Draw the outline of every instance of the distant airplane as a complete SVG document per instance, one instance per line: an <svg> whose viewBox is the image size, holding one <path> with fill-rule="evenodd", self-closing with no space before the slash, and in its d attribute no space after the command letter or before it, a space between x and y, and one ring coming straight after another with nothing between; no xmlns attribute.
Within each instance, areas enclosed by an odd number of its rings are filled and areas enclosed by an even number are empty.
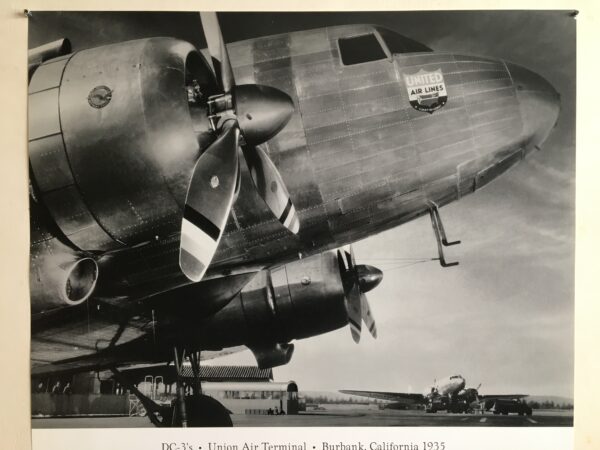
<svg viewBox="0 0 600 450"><path fill-rule="evenodd" d="M31 360L33 377L62 376L77 372L111 369L122 385L144 398L118 368L129 364L173 361L178 369L188 356L195 368L208 355L245 346L252 350L261 368L285 364L291 359L295 340L315 336L349 325L353 340L359 342L362 322L374 337L377 329L364 293L377 286L383 275L377 268L357 264L351 251L336 249L429 214L443 267L459 264L445 261L442 247L459 243L447 241L438 208L482 188L543 144L559 117L559 94L541 75L506 61L431 50L426 46L385 28L369 25L353 25L298 31L225 44L215 12L200 14L208 49L199 50L186 41L161 37L114 43L72 52L66 39L29 50L29 136L31 236L30 282L32 321ZM197 391L190 400L179 394L176 416L144 399L150 420L158 426L203 424L199 409L225 413Z"/></svg>
<svg viewBox="0 0 600 450"><path fill-rule="evenodd" d="M497 403L499 412L503 412L506 401L521 400L529 395L522 394L480 395L479 390L481 384L476 388L465 388L466 380L460 375L455 375L435 381L433 385L422 394L349 390L340 390L341 393L391 401L390 408L416 404L424 405L426 413L434 413L445 410L451 413L459 413L470 412L478 410L482 412L491 408ZM526 410L531 416L531 408Z"/></svg>

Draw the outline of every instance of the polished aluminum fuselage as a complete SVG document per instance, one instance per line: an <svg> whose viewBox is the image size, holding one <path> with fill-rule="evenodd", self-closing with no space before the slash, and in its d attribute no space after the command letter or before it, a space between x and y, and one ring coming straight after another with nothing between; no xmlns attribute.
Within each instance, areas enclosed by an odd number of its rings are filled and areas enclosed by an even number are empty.
<svg viewBox="0 0 600 450"><path fill-rule="evenodd" d="M431 389L426 390L424 394L426 396L430 395L434 393L441 396L453 396L463 389L465 388L466 381L462 376L458 375L459 376L453 376L442 379L435 382Z"/></svg>
<svg viewBox="0 0 600 450"><path fill-rule="evenodd" d="M442 205L475 191L520 160L543 141L556 119L558 108L557 95L545 80L519 67L498 60L436 52L391 54L384 59L344 67L339 57L338 38L373 32L372 26L354 25L297 32L228 44L237 82L269 85L286 92L294 100L295 112L287 126L266 145L288 188L300 219L300 233L294 236L280 224L252 188L247 169L242 163L242 187L208 275L212 277L276 265L362 239L407 222L427 212L430 200ZM106 258L101 272L108 273L117 291L121 287L140 291L140 295L173 288L187 283L178 266L178 232L132 249L125 249ZM421 71L442 70L448 96L447 105L432 113L418 111L410 105L404 75ZM156 212L156 225L174 218ZM144 224L146 228L153 225L151 216ZM511 72L519 71L518 80Z"/></svg>

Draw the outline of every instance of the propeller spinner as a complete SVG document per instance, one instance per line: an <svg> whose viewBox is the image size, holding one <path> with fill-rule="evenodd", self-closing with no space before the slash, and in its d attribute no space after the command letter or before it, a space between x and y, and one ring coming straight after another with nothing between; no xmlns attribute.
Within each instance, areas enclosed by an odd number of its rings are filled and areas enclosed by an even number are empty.
<svg viewBox="0 0 600 450"><path fill-rule="evenodd" d="M348 319L353 339L357 344L360 340L361 332L361 322L364 322L372 336L376 339L377 335L376 324L368 301L365 293L375 288L381 281L383 277L383 273L375 267L368 265L356 265L352 246L349 251L343 250L338 250L338 261L341 269L348 314Z"/></svg>
<svg viewBox="0 0 600 450"><path fill-rule="evenodd" d="M293 233L299 232L299 221L288 191L276 167L267 154L259 145L274 137L289 121L294 111L293 101L287 94L272 87L252 84L236 86L227 49L223 40L216 13L200 13L206 39L221 92L208 99L208 120L218 137L202 154L197 161L188 187L182 223L179 263L184 274L194 282L201 280L213 257L220 240L236 196L236 187L240 172L237 148L241 148L257 192L281 223Z"/></svg>

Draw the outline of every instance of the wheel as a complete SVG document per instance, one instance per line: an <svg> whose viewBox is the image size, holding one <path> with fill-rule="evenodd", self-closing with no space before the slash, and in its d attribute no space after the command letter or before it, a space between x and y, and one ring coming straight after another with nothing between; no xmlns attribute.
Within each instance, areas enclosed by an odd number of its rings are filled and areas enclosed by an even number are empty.
<svg viewBox="0 0 600 450"><path fill-rule="evenodd" d="M517 414L519 414L519 416L523 416L524 415L523 411L521 411Z"/></svg>
<svg viewBox="0 0 600 450"><path fill-rule="evenodd" d="M498 411L493 411L493 414L496 415L500 414L500 412Z"/></svg>
<svg viewBox="0 0 600 450"><path fill-rule="evenodd" d="M230 415L230 411L219 402L211 397L203 395L189 395L185 399L187 422L188 427L233 427ZM181 421L178 413L175 423L176 426L181 426Z"/></svg>
<svg viewBox="0 0 600 450"><path fill-rule="evenodd" d="M502 414L504 415L508 415L508 412L507 411L503 411Z"/></svg>

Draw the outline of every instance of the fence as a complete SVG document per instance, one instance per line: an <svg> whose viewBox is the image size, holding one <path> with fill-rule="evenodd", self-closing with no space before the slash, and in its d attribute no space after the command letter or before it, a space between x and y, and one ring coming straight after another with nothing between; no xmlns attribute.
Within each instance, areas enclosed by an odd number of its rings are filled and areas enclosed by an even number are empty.
<svg viewBox="0 0 600 450"><path fill-rule="evenodd" d="M47 393L40 393L36 394L32 394L32 416L78 416L101 415L128 415L129 411L129 398L125 395L90 394L88 395L82 394L54 395Z"/></svg>

